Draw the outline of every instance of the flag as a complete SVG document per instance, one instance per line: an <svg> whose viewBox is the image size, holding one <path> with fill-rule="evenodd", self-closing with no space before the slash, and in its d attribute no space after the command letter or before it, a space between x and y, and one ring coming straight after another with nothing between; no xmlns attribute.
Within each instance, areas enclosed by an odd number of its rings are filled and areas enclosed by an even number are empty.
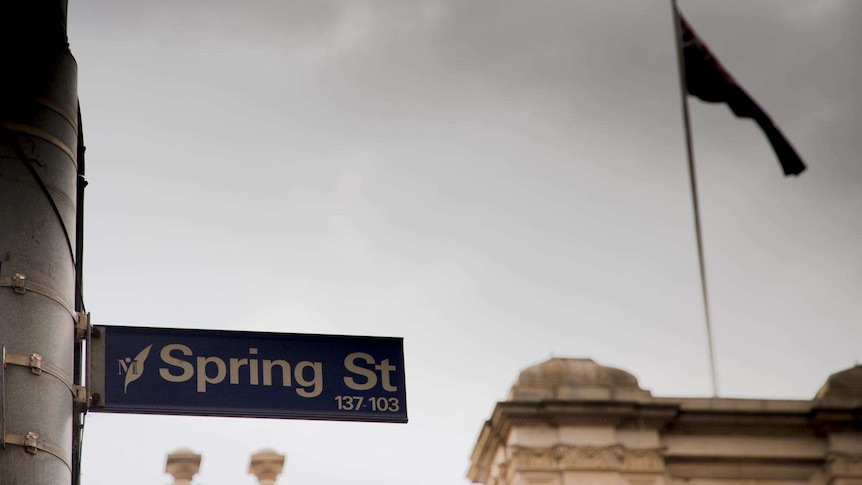
<svg viewBox="0 0 862 485"><path fill-rule="evenodd" d="M805 165L795 150L767 114L745 91L725 69L704 43L691 28L681 14L677 11L681 29L684 68L687 93L707 102L725 102L736 116L744 118L752 118L761 128L770 142L786 175L798 175L806 169Z"/></svg>

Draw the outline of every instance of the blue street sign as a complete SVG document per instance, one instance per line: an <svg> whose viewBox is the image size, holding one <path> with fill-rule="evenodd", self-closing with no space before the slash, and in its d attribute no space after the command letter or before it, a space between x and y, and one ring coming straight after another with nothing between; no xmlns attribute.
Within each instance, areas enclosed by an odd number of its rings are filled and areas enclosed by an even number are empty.
<svg viewBox="0 0 862 485"><path fill-rule="evenodd" d="M91 339L89 383L92 404L90 410L100 412L311 419L407 423L403 344L402 338L316 335L108 326L96 326Z"/></svg>

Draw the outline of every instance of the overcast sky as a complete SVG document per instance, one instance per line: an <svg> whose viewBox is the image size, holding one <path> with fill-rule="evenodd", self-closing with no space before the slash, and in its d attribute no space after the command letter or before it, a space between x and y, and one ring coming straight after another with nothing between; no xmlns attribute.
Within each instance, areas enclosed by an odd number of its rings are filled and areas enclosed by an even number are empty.
<svg viewBox="0 0 862 485"><path fill-rule="evenodd" d="M483 422L523 368L554 356L585 357L632 372L656 396L709 396L711 391L669 0L436 0L236 0L131 2L73 0L69 2L69 42L79 65L79 88L87 149L85 300L96 324L405 337L409 425L89 414L84 443L83 484L166 484L165 453L184 446L204 454L200 485L252 484L247 455L267 446L289 455L280 484L464 485L470 452ZM752 121L735 119L727 107L690 100L719 381L722 396L810 399L829 375L862 360L862 135L862 30L862 2L855 0L680 0L681 10L724 65L775 120L810 167L799 178L785 178L767 140Z"/></svg>

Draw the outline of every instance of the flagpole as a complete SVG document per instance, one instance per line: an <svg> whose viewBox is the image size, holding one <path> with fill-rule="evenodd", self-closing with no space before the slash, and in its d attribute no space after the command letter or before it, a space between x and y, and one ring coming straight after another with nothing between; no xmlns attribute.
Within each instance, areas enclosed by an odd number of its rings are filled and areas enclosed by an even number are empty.
<svg viewBox="0 0 862 485"><path fill-rule="evenodd" d="M685 135L690 184L692 197L697 250L700 274L702 295L705 317L710 369L713 397L719 397L717 380L712 331L709 307L702 235L694 159L687 93L682 41L682 34L676 0L671 0L673 16L678 69L679 73L682 113Z"/></svg>

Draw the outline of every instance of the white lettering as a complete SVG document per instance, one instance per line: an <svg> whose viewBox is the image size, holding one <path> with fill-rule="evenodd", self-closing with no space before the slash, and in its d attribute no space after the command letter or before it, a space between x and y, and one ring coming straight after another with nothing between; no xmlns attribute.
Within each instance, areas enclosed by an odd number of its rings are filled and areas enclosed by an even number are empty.
<svg viewBox="0 0 862 485"><path fill-rule="evenodd" d="M372 370L367 368L361 367L355 363L357 359L362 359L368 364L375 364L374 358L370 354L359 352L355 352L348 355L344 361L345 368L350 372L365 377L365 382L361 383L357 382L353 377L347 376L343 378L345 384L351 389L364 391L373 388L377 383L377 374Z"/></svg>
<svg viewBox="0 0 862 485"><path fill-rule="evenodd" d="M301 361L295 365L294 372L294 376L297 383L306 389L296 389L296 393L301 397L310 398L320 395L322 391L322 362L317 362ZM311 380L305 379L305 369L312 369L312 376ZM312 385L312 390L308 392L307 388Z"/></svg>
<svg viewBox="0 0 862 485"><path fill-rule="evenodd" d="M225 377L227 369L224 361L217 357L197 357L197 392L206 393L206 384L217 384L223 381ZM207 372L208 364L215 364L216 368L216 373L214 376L210 376Z"/></svg>
<svg viewBox="0 0 862 485"><path fill-rule="evenodd" d="M275 365L281 367L283 386L286 387L290 387L291 383L290 364L283 360L277 360L273 361L264 359L263 362L263 386L272 386L272 369Z"/></svg>
<svg viewBox="0 0 862 485"><path fill-rule="evenodd" d="M185 382L196 376L196 390L200 393L206 393L209 386L219 384L227 380L229 384L236 385L243 384L258 385L262 377L263 386L272 386L274 369L278 368L281 374L281 387L292 387L294 380L298 386L295 390L300 397L311 398L319 396L323 390L323 373L322 362L303 361L297 362L291 374L291 363L282 359L263 359L261 367L259 359L252 357L258 355L258 348L248 348L249 358L230 357L226 360L216 356L195 356L191 348L181 344L170 344L163 347L160 354L163 362L168 366L158 369L161 377L170 382ZM354 365L357 374L366 376L366 380L373 381L371 387L377 383L375 371ZM118 364L120 371L132 372L136 369L135 362L129 363L122 361ZM374 364L373 358L367 354L357 353L357 358L367 358L366 363ZM189 360L183 360L178 354L194 359L195 365ZM385 382L389 382L387 374ZM381 365L388 365L385 361Z"/></svg>
<svg viewBox="0 0 862 485"><path fill-rule="evenodd" d="M250 367L249 372L251 385L258 385L258 359L249 359L250 361L249 363ZM258 348L249 348L249 354L254 355L258 354Z"/></svg>
<svg viewBox="0 0 862 485"><path fill-rule="evenodd" d="M381 375L382 385L383 389L390 392L394 392L397 391L397 387L392 385L390 379L390 372L396 370L396 367L389 364L389 359L384 359L381 364L374 366L375 369L380 371Z"/></svg>
<svg viewBox="0 0 862 485"><path fill-rule="evenodd" d="M244 366L248 366L249 359L244 359L230 358L230 381L229 379L230 384L239 384L239 372L240 368Z"/></svg>
<svg viewBox="0 0 862 485"><path fill-rule="evenodd" d="M184 355L189 356L193 355L191 349L185 345L177 344L170 344L162 348L160 355L163 362L169 366L178 367L183 370L181 374L177 375L172 374L169 368L160 368L159 372L162 378L170 382L184 382L190 379L194 374L194 369L191 363L178 358L171 357L171 353L176 350L180 351Z"/></svg>

